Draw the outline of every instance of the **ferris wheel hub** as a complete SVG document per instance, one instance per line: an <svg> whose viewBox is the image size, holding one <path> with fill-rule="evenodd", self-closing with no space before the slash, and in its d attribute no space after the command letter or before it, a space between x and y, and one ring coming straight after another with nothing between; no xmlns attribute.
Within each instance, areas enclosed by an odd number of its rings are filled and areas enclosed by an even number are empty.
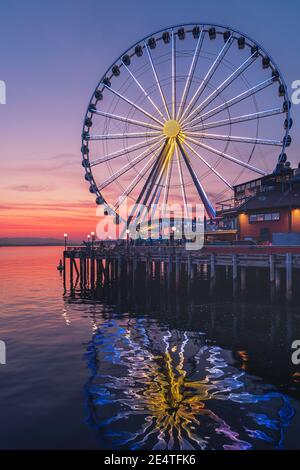
<svg viewBox="0 0 300 470"><path fill-rule="evenodd" d="M165 122L163 130L165 136L169 137L170 138L176 138L180 131L180 125L178 121L173 119Z"/></svg>

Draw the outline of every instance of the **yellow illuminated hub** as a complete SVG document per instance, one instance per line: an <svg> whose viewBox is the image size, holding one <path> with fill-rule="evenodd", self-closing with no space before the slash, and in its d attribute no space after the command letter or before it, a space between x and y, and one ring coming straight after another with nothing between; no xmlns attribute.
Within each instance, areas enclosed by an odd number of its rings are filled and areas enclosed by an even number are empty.
<svg viewBox="0 0 300 470"><path fill-rule="evenodd" d="M169 120L165 122L164 126L163 131L165 135L166 136L170 138L176 138L180 131L180 125L178 121L176 120Z"/></svg>

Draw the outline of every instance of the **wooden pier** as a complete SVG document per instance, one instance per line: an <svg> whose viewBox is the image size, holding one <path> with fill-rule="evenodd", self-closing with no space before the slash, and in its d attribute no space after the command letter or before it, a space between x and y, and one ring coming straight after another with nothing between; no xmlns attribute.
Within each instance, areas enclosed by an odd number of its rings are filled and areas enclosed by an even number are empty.
<svg viewBox="0 0 300 470"><path fill-rule="evenodd" d="M121 245L83 246L68 247L64 252L64 284L67 289L69 280L71 290L78 284L94 290L99 283L122 282L126 279L131 279L134 286L142 276L149 278L155 276L165 280L167 285L179 287L184 279L189 285L195 285L201 273L205 275L205 279L209 282L209 289L213 292L217 284L229 279L233 296L244 293L253 279L259 280L262 273L268 286L271 296L276 296L283 292L287 301L292 301L300 279L300 247L249 246L215 246L205 247L201 250L189 251L183 246L169 246L151 245L134 246L125 244Z"/></svg>

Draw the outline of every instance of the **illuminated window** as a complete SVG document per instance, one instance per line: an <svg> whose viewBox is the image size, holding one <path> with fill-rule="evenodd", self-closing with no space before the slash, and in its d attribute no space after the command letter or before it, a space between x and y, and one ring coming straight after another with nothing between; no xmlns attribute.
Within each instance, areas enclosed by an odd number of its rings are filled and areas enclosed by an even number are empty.
<svg viewBox="0 0 300 470"><path fill-rule="evenodd" d="M276 221L280 220L280 213L276 212L272 212L274 213L253 214L249 215L249 222L251 223L255 222L272 221Z"/></svg>

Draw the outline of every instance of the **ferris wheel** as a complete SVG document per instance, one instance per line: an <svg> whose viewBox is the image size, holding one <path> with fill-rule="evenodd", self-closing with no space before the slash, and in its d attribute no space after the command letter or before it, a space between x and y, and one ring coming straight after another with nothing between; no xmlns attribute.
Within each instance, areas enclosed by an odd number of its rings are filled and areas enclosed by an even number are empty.
<svg viewBox="0 0 300 470"><path fill-rule="evenodd" d="M85 115L82 136L82 162L90 192L95 195L97 204L103 205L104 214L112 213L118 215L125 200L129 199L134 204L150 208L153 216L158 206L164 207L171 202L179 204L187 216L189 204L202 203L208 216L212 218L216 216L215 203L232 195L233 185L267 174L273 169L277 160L291 143L289 132L292 125L287 87L277 65L266 51L248 36L226 26L199 23L174 26L164 29L142 39L126 50L105 72L92 95Z"/></svg>

